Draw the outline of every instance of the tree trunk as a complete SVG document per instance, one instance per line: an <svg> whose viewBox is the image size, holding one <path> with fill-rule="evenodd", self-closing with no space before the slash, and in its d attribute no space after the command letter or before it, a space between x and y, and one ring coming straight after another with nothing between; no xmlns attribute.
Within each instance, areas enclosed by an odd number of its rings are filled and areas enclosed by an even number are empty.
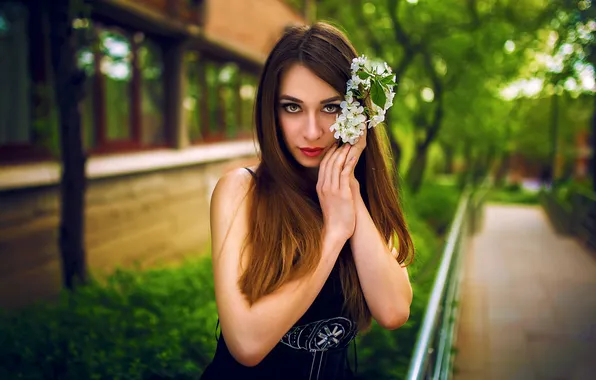
<svg viewBox="0 0 596 380"><path fill-rule="evenodd" d="M593 96L594 104L592 124L592 129L590 141L591 149L591 155L590 164L591 168L592 186L593 192L596 193L596 96Z"/></svg>
<svg viewBox="0 0 596 380"><path fill-rule="evenodd" d="M503 186L505 182L505 178L509 168L509 153L504 153L501 158L495 175L495 180L494 182L496 187L498 187Z"/></svg>
<svg viewBox="0 0 596 380"><path fill-rule="evenodd" d="M407 180L408 185L409 183L409 188L412 194L416 194L420 189L424 179L424 175L427 163L428 149L423 147L418 147L416 154L408 171Z"/></svg>
<svg viewBox="0 0 596 380"><path fill-rule="evenodd" d="M445 156L445 160L444 173L447 174L453 174L454 168L454 164L455 150L453 146L447 144L443 144L443 151Z"/></svg>
<svg viewBox="0 0 596 380"><path fill-rule="evenodd" d="M479 166L476 171L476 176L474 180L474 185L480 185L487 175L490 173L495 154L495 149L491 144L481 156L482 159Z"/></svg>
<svg viewBox="0 0 596 380"><path fill-rule="evenodd" d="M387 112L384 124L384 127L387 128L387 136L389 141L391 152L394 161L394 165L395 170L399 173L402 151L401 146L398 141L393 132L391 123L392 119L390 112Z"/></svg>
<svg viewBox="0 0 596 380"><path fill-rule="evenodd" d="M401 159L402 152L401 147L399 143L395 137L391 134L390 133L389 139L391 151L394 160L395 170L399 171L399 170Z"/></svg>
<svg viewBox="0 0 596 380"><path fill-rule="evenodd" d="M473 163L473 159L472 144L468 141L463 140L464 147L463 151L464 155L464 167L459 176L458 184L460 189L463 189L468 182L470 174L474 167Z"/></svg>
<svg viewBox="0 0 596 380"><path fill-rule="evenodd" d="M63 280L65 287L71 289L78 283L84 283L86 279L86 268L84 242L84 197L86 184L85 173L85 157L82 146L80 113L78 107L79 101L82 97L84 74L76 67L72 33L72 4L70 0L54 0L46 2L50 23L50 34L51 58L53 70L55 96L59 114L61 159L62 165L60 190L61 194L61 213L59 235L59 244L62 258Z"/></svg>
<svg viewBox="0 0 596 380"><path fill-rule="evenodd" d="M304 0L303 6L304 10L303 14L305 19L307 23L313 23L316 19L316 5L315 0Z"/></svg>
<svg viewBox="0 0 596 380"><path fill-rule="evenodd" d="M557 156L558 148L558 135L559 101L557 94L551 96L551 124L550 129L551 145L550 160L552 167L551 174L552 172L552 180L554 181L560 176Z"/></svg>

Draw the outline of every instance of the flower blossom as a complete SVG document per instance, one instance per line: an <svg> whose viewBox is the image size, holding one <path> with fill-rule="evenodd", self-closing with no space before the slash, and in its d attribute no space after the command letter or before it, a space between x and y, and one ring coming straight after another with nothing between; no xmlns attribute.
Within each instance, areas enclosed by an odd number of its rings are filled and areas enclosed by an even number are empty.
<svg viewBox="0 0 596 380"><path fill-rule="evenodd" d="M351 66L351 77L347 82L347 90L344 101L340 103L341 113L337 117L335 122L330 128L337 140L341 138L344 143L355 144L366 128L372 128L384 122L386 111L392 106L395 93L393 89L396 79L386 62L381 63L370 61L363 55L353 59ZM372 108L363 106L365 98L370 96Z"/></svg>

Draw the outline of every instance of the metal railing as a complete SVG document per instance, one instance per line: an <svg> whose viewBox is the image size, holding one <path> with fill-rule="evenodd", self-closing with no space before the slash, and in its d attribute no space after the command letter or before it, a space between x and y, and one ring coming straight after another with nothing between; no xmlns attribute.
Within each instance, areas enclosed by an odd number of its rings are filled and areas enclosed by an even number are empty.
<svg viewBox="0 0 596 380"><path fill-rule="evenodd" d="M469 221L473 224L477 217L479 198L476 193L466 189L462 195L446 241L439 267L414 349L406 379L411 380L427 379L440 380L451 379L454 356L452 348L457 327L459 312L458 305L463 259L462 248L465 237L470 230Z"/></svg>

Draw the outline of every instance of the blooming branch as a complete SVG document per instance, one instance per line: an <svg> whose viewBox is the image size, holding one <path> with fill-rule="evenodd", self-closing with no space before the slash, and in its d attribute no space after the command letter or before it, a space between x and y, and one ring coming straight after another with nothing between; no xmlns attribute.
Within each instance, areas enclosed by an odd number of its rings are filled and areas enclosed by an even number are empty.
<svg viewBox="0 0 596 380"><path fill-rule="evenodd" d="M351 66L352 77L347 82L347 92L344 100L340 105L342 112L337 116L336 121L329 129L336 132L333 136L337 139L341 138L344 143L355 144L366 128L372 128L385 121L386 111L392 106L395 94L393 88L396 84L396 79L387 63L371 62L364 55L353 59ZM365 100L369 95L372 105L371 109L363 105Z"/></svg>

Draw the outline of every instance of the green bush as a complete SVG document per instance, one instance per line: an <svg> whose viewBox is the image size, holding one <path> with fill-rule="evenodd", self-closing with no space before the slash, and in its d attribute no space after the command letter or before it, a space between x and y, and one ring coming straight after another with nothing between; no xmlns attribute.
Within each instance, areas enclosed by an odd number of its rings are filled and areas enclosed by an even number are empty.
<svg viewBox="0 0 596 380"><path fill-rule="evenodd" d="M588 197L592 199L596 199L596 194L593 194L590 180L586 180L580 181L571 179L573 180L560 181L555 183L553 187L552 192L559 202L571 207L572 201L572 197L576 194L581 194Z"/></svg>
<svg viewBox="0 0 596 380"><path fill-rule="evenodd" d="M539 203L539 192L525 190L521 188L504 188L500 189L492 189L487 196L486 201L497 203L512 204L519 204L534 205Z"/></svg>
<svg viewBox="0 0 596 380"><path fill-rule="evenodd" d="M518 192L522 190L522 187L520 183L515 182L513 183L509 183L503 186L503 190L507 192L512 193Z"/></svg>
<svg viewBox="0 0 596 380"><path fill-rule="evenodd" d="M386 330L373 323L373 327L368 333L357 338L358 364L357 379L362 380L404 379L410 364L412 353L424 315L433 282L426 280L421 283L413 283L414 296L410 311L410 317L407 323L398 329L393 331Z"/></svg>
<svg viewBox="0 0 596 380"><path fill-rule="evenodd" d="M65 293L57 305L42 304L24 310L17 314L3 313L0 318L0 379L59 379L63 380L100 379L197 379L214 352L216 314L210 260L200 260L175 269L152 270L144 272L118 271L103 285L95 283L80 288L71 294Z"/></svg>
<svg viewBox="0 0 596 380"><path fill-rule="evenodd" d="M408 196L411 200L405 204L408 210L410 209L430 226L437 234L442 235L446 233L450 225L456 210L461 194L457 187L451 184L447 184L440 182L426 182L415 195Z"/></svg>

